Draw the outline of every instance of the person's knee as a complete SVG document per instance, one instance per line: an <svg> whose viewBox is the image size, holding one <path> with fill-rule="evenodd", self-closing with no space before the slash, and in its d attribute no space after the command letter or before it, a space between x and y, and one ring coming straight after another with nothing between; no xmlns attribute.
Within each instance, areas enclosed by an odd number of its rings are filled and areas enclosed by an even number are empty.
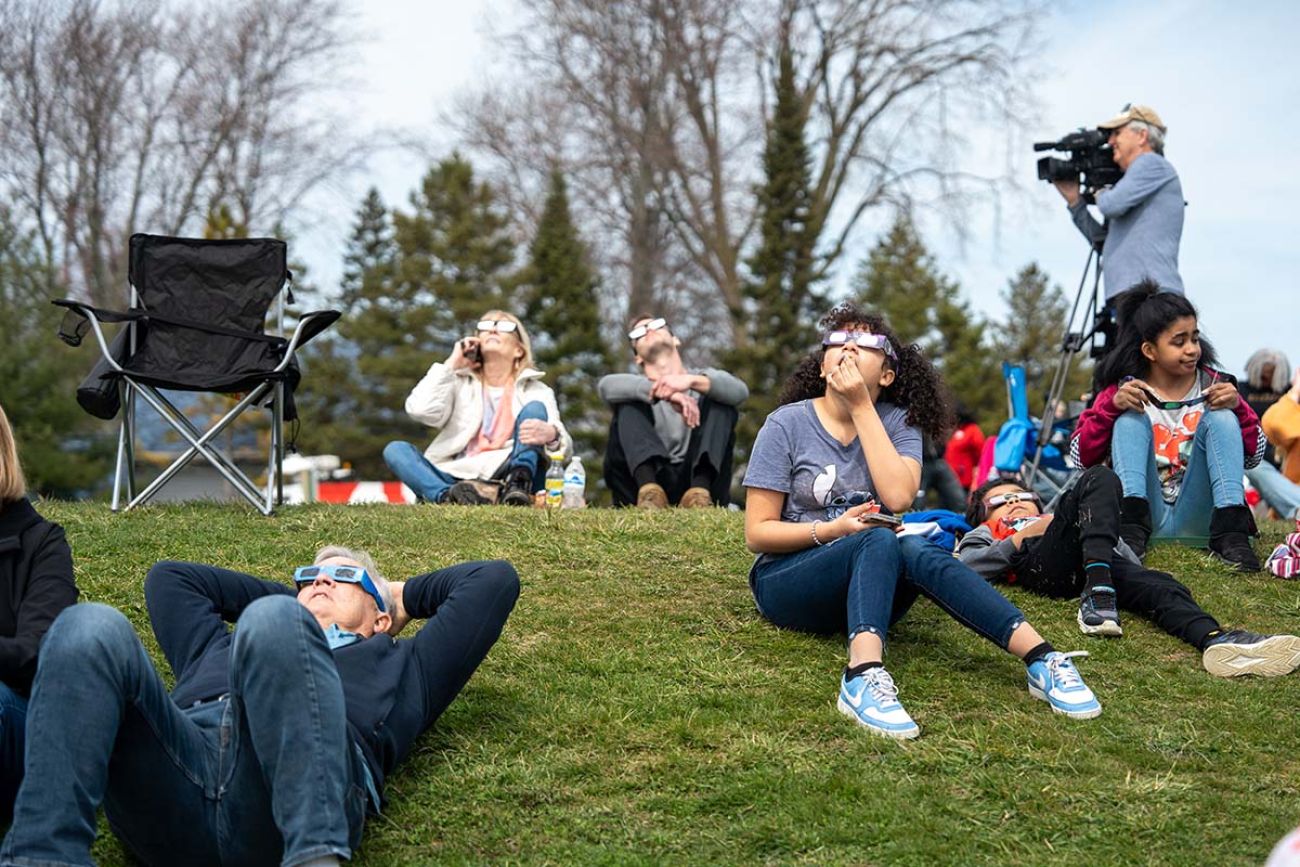
<svg viewBox="0 0 1300 867"><path fill-rule="evenodd" d="M526 403L522 406L517 416L517 420L539 420L546 421L549 415L545 406L541 401L534 400Z"/></svg>
<svg viewBox="0 0 1300 867"><path fill-rule="evenodd" d="M1207 425L1217 434L1234 434L1239 435L1240 426L1236 415L1230 408L1208 410L1204 415L1200 425Z"/></svg>
<svg viewBox="0 0 1300 867"><path fill-rule="evenodd" d="M298 601L296 597L288 595L271 595L255 600L244 609L237 621L231 653L238 659L244 659L250 654L271 653L276 659L282 659L296 642L296 628L300 622L308 620L314 621L310 614Z"/></svg>
<svg viewBox="0 0 1300 867"><path fill-rule="evenodd" d="M1084 470L1079 479L1078 483L1082 489L1119 492L1121 488L1121 483L1117 474L1109 467L1102 465L1095 465Z"/></svg>
<svg viewBox="0 0 1300 867"><path fill-rule="evenodd" d="M1150 438L1152 431L1151 422L1145 414L1133 411L1128 411L1123 413L1115 420L1112 437L1116 438L1120 436L1140 436Z"/></svg>
<svg viewBox="0 0 1300 867"><path fill-rule="evenodd" d="M411 451L412 447L409 443L402 441L391 441L383 449L382 456L386 464L392 467L395 461L399 461Z"/></svg>
<svg viewBox="0 0 1300 867"><path fill-rule="evenodd" d="M883 527L874 527L842 538L841 542L846 543L855 549L855 554L860 555L865 552L869 552L870 556L875 557L889 556L899 551L901 541L897 534L891 529Z"/></svg>
<svg viewBox="0 0 1300 867"><path fill-rule="evenodd" d="M53 622L42 643L40 653L40 663L44 668L68 660L78 665L84 664L87 659L100 659L114 657L131 647L138 639L130 622L120 611L100 603L87 602L74 605L64 610Z"/></svg>

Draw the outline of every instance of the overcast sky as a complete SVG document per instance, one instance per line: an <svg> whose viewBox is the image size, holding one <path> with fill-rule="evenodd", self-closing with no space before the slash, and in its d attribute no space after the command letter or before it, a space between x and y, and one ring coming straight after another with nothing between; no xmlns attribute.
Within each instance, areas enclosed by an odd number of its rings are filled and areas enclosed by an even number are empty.
<svg viewBox="0 0 1300 867"><path fill-rule="evenodd" d="M1201 329L1216 342L1225 366L1236 372L1254 349L1275 345L1300 364L1300 218L1295 203L1300 201L1300 58L1294 41L1300 30L1300 4L1281 2L1222 3L1157 0L1140 4L1116 1L1058 5L1046 25L1048 72L1039 84L1042 118L1027 129L1029 140L1051 140L1078 126L1094 124L1115 114L1126 101L1153 105L1169 127L1166 155L1180 174L1188 205L1181 251L1181 270L1189 296L1201 311ZM362 60L355 71L364 95L351 103L361 128L403 128L428 141L430 154L451 148L455 141L435 123L458 91L479 81L497 55L488 25L508 26L511 0L469 0L423 4L393 0L359 2ZM1000 294L1010 276L1024 264L1036 260L1072 298L1088 251L1054 189L1034 180L1036 154L1026 150L1020 166L1026 192L995 218L991 208L975 216L965 245L940 221L922 222L923 238L980 311L1000 316ZM376 185L390 205L403 203L427 167L427 159L399 151L385 151L373 159L369 170L317 212L314 224L300 236L297 252L325 288L337 282L343 244L357 203L368 186ZM882 226L868 222L840 267L851 269L871 246Z"/></svg>

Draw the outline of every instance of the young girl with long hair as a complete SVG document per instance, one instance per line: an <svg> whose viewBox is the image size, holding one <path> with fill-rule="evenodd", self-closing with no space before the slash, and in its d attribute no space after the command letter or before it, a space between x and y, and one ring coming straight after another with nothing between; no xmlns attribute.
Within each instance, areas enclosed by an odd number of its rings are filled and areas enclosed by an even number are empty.
<svg viewBox="0 0 1300 867"><path fill-rule="evenodd" d="M1210 554L1242 571L1258 571L1261 565L1248 540L1254 524L1244 499L1243 473L1260 462L1267 444L1255 413L1239 394L1231 377L1220 371L1212 345L1201 336L1195 307L1181 294L1160 292L1156 284L1147 280L1116 299L1121 324L1115 347L1101 360L1096 374L1100 390L1093 405L1081 415L1070 445L1075 462L1086 468L1108 461L1122 482L1120 535L1141 558L1150 538L1209 537Z"/></svg>
<svg viewBox="0 0 1300 867"><path fill-rule="evenodd" d="M915 345L903 345L880 317L845 303L822 318L822 347L807 356L789 379L777 410L768 416L755 441L744 483L747 490L745 533L747 547L758 555L749 578L759 613L779 627L826 633L848 628L848 664L840 683L837 708L873 733L899 738L916 737L920 730L898 701L896 686L881 662L888 627L902 617L919 595L925 595L962 624L1026 661L1030 692L1059 712L1078 719L1096 717L1102 709L1066 654L1055 651L1008 600L942 548L916 536L898 536L881 516L908 508L917 493L921 473L922 431L938 437L947 427L950 414L940 378Z"/></svg>

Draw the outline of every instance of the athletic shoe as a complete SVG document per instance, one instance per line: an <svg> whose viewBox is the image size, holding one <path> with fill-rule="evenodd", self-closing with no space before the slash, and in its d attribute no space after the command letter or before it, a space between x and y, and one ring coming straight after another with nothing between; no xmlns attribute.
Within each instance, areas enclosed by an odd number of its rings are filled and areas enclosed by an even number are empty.
<svg viewBox="0 0 1300 867"><path fill-rule="evenodd" d="M1235 629L1223 632L1209 641L1203 652L1203 666L1210 674L1221 677L1229 677L1251 674L1266 677L1286 675L1300 666L1300 637L1289 635L1262 635L1243 630Z"/></svg>
<svg viewBox="0 0 1300 867"><path fill-rule="evenodd" d="M491 500L480 493L478 487L473 481L463 480L457 482L450 487L441 502L459 505L483 505L491 503Z"/></svg>
<svg viewBox="0 0 1300 867"><path fill-rule="evenodd" d="M1119 636L1123 635L1114 589L1106 585L1099 585L1090 593L1085 591L1081 597L1077 618L1081 632L1088 635Z"/></svg>
<svg viewBox="0 0 1300 867"><path fill-rule="evenodd" d="M850 680L842 679L837 704L839 710L873 733L899 739L910 739L919 736L919 728L897 700L897 689L889 673L883 667L871 668Z"/></svg>
<svg viewBox="0 0 1300 867"><path fill-rule="evenodd" d="M527 467L516 467L509 472L506 477L501 502L506 505L519 506L531 506L533 499L532 494L533 474Z"/></svg>
<svg viewBox="0 0 1300 867"><path fill-rule="evenodd" d="M1087 719L1100 716L1102 709L1094 694L1086 685L1071 660L1072 657L1089 655L1086 651L1065 653L1055 651L1028 666L1027 672L1029 693L1034 697L1049 703L1053 711L1077 719Z"/></svg>

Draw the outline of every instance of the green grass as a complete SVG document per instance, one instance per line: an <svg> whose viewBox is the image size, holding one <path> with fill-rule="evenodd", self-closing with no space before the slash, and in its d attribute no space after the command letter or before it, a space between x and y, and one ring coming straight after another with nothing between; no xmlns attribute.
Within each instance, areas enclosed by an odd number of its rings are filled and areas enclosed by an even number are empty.
<svg viewBox="0 0 1300 867"><path fill-rule="evenodd" d="M504 557L516 563L523 593L501 641L463 693L388 783L388 813L370 822L356 864L497 863L1126 864L1259 864L1277 839L1300 820L1300 677L1229 682L1206 675L1194 650L1130 616L1121 641L1087 639L1076 631L1072 606L1009 589L1010 596L1057 647L1092 651L1079 667L1106 707L1100 719L1078 723L1056 716L1026 693L1022 665L961 628L929 603L920 602L892 634L888 665L924 735L906 745L870 736L835 712L834 697L844 657L842 640L778 631L757 617L748 592L741 515L720 511L653 514L375 506L290 508L268 520L240 507L193 505L111 515L103 505L46 503L41 510L68 529L84 597L126 610L153 651L140 580L158 558L194 559L283 579L325 542L368 548L393 578L469 558ZM1223 623L1269 632L1300 630L1300 586L1269 577L1233 575L1190 548L1156 548L1150 564L1177 574ZM103 833L95 854L105 864L128 863L118 843ZM1259 550L1282 536L1279 524L1268 527Z"/></svg>

